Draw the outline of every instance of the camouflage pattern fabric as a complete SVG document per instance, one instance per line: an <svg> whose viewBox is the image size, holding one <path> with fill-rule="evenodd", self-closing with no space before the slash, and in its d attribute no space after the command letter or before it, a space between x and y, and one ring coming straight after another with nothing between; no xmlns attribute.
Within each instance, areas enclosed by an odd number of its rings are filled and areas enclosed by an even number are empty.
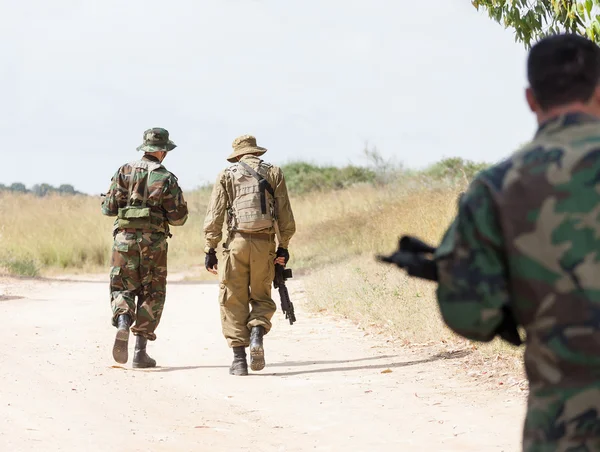
<svg viewBox="0 0 600 452"><path fill-rule="evenodd" d="M600 119L579 113L564 115L540 125L533 140L509 158L480 173L459 201L459 213L446 232L436 254L439 279L437 297L441 313L448 326L457 333L472 340L489 341L502 318L501 306L508 305L519 323L526 331L525 367L530 385L527 416L524 428L523 449L528 452L555 451L600 451L600 189Z"/></svg>
<svg viewBox="0 0 600 452"><path fill-rule="evenodd" d="M174 142L169 139L169 132L163 128L153 128L145 131L143 135L143 144L137 147L137 151L148 152L169 152L177 147Z"/></svg>
<svg viewBox="0 0 600 452"><path fill-rule="evenodd" d="M232 181L227 171L222 171L218 176L208 206L204 224L205 248L217 248L222 237L223 225L227 215L229 215L228 208L232 205L235 194ZM296 230L295 221L290 202L283 172L279 167L270 165L265 178L274 189L277 208L278 223L281 241L279 245L284 248L288 248L289 242ZM244 155L240 160L256 170L261 161L259 157L252 155ZM269 228L256 232L274 234L274 228Z"/></svg>
<svg viewBox="0 0 600 452"><path fill-rule="evenodd" d="M156 339L155 331L160 321L164 306L166 292L167 262L168 244L164 233L139 232L119 232L115 237L112 253L110 280L111 305L113 314L113 326L117 326L116 318L122 314L129 314L136 322L131 329L133 334L143 336L152 341ZM136 295L138 299L136 304Z"/></svg>
<svg viewBox="0 0 600 452"><path fill-rule="evenodd" d="M188 211L187 204L184 199L182 191L178 184L177 177L160 165L160 168L154 171L149 176L147 170L140 168L133 170L134 181L131 199L131 205L141 207L146 187L148 191L147 204L151 211L151 223L147 227L155 231L169 233L169 225L176 226L181 226L187 221ZM133 162L124 165L117 170L112 179L110 187L102 204L102 214L110 216L116 216L120 207L124 207L128 200L129 179L132 172ZM143 156L142 161L158 163L158 159L151 156ZM118 220L115 220L114 229L118 230Z"/></svg>
<svg viewBox="0 0 600 452"><path fill-rule="evenodd" d="M136 206L142 205L144 194L147 193L147 205L151 211L150 221L145 227L129 232L119 229L118 218L114 225L114 239L110 277L110 295L113 314L112 323L116 328L118 315L128 313L135 322L131 330L134 334L143 336L150 340L156 340L155 331L159 323L165 300L169 226L181 226L187 221L188 213L187 204L175 176L164 168L155 157L146 154L141 161L154 163L157 168L150 173L147 169L136 167L136 161L122 166L113 176L109 190L102 204L102 214L109 216L117 216L119 209L125 207L129 200L131 205ZM128 199L130 177L133 177L131 199ZM138 300L136 305L135 299L136 295Z"/></svg>

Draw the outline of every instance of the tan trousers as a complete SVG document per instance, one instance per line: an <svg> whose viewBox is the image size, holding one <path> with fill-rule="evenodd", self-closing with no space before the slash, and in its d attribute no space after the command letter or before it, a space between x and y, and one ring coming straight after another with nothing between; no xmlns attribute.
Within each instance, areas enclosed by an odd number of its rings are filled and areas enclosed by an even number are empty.
<svg viewBox="0 0 600 452"><path fill-rule="evenodd" d="M274 276L275 240L274 235L233 233L225 243L221 260L219 264L220 295L219 296L222 331L230 347L242 346L249 347L250 331L252 327L262 325L265 329L265 334L271 330L271 320L276 310L276 305L271 296L271 289Z"/></svg>

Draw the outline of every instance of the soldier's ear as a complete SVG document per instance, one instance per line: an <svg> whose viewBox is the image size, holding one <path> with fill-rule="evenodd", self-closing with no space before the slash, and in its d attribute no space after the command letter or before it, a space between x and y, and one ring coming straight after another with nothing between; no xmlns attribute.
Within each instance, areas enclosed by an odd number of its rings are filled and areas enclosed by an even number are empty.
<svg viewBox="0 0 600 452"><path fill-rule="evenodd" d="M531 111L535 113L540 113L540 108L531 88L532 87L528 87L525 91L525 96L528 104Z"/></svg>
<svg viewBox="0 0 600 452"><path fill-rule="evenodd" d="M596 108L600 108L600 85L597 85L593 93L592 97L591 102Z"/></svg>

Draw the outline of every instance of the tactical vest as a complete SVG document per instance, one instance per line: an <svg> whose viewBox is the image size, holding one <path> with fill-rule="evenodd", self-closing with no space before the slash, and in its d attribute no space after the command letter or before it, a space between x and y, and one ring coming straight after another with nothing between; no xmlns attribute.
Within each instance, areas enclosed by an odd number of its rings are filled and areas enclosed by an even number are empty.
<svg viewBox="0 0 600 452"><path fill-rule="evenodd" d="M274 190L265 178L267 169L271 166L261 160L256 171L244 162L238 162L227 169L231 178L234 192L233 199L229 208L229 226L231 231L250 232L255 232L273 227L276 219L275 214L275 205Z"/></svg>
<svg viewBox="0 0 600 452"><path fill-rule="evenodd" d="M127 202L126 206L118 209L117 219L119 228L150 230L159 232L165 230L163 225L164 219L159 213L153 212L151 208L147 206L148 194L148 186L150 182L150 176L152 172L162 167L161 164L150 161L140 160L130 163L131 169L129 180ZM138 182L144 185L144 192L141 205L132 205L133 199L132 194L135 176L137 168L147 170L145 179ZM155 217L153 222L152 217Z"/></svg>

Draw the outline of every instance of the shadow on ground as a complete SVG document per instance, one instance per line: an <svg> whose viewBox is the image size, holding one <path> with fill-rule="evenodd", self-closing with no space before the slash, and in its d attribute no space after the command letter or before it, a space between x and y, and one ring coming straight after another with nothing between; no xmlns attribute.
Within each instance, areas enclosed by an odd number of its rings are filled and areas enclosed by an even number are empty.
<svg viewBox="0 0 600 452"><path fill-rule="evenodd" d="M0 302L3 301L10 301L15 300L22 299L25 297L19 296L4 296L0 295Z"/></svg>
<svg viewBox="0 0 600 452"><path fill-rule="evenodd" d="M306 370L297 370L289 372L252 373L249 375L258 376L290 376L337 372L347 372L365 370L391 369L423 364L446 359L457 359L465 357L472 353L470 350L460 350L458 351L437 353L429 357L417 360L406 361L376 364L371 364L352 366L330 367L324 367ZM302 361L280 362L269 364L267 362L267 369L277 367L325 366L335 364L343 364L392 358L396 358L396 355L383 355L358 359L341 360L319 361ZM229 365L197 365L199 366L162 367L158 366L153 369L130 369L132 370L150 372L164 372L187 371L206 369L228 369ZM118 366L122 369L131 370L126 368Z"/></svg>

